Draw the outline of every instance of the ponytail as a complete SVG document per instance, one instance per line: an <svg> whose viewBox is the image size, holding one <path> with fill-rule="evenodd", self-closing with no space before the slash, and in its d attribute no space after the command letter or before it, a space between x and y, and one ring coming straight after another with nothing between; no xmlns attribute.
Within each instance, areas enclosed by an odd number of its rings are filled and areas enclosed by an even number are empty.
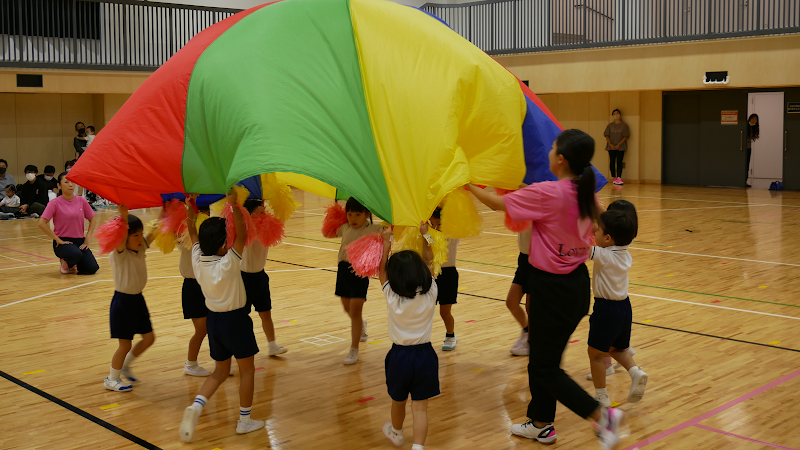
<svg viewBox="0 0 800 450"><path fill-rule="evenodd" d="M575 181L577 189L578 204L581 218L588 218L596 219L597 211L595 199L595 174L590 162L594 154L595 142L591 136L581 130L569 129L561 133L556 140L556 152L564 157L569 165L571 172L579 178Z"/></svg>

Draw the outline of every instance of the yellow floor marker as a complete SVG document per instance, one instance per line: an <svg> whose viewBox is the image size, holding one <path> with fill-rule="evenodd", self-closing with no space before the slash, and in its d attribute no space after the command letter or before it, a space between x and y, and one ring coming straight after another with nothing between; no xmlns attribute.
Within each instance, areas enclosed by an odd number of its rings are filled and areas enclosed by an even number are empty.
<svg viewBox="0 0 800 450"><path fill-rule="evenodd" d="M649 320L644 320L643 323L650 323L654 321L652 320L647 319Z"/></svg>
<svg viewBox="0 0 800 450"><path fill-rule="evenodd" d="M759 286L760 289L763 289L768 287L765 285Z"/></svg>
<svg viewBox="0 0 800 450"><path fill-rule="evenodd" d="M381 343L383 341L378 340L380 341L374 341L369 343L369 345L372 345Z"/></svg>
<svg viewBox="0 0 800 450"><path fill-rule="evenodd" d="M670 275L666 275L666 277L674 277L674 274L668 274Z"/></svg>
<svg viewBox="0 0 800 450"><path fill-rule="evenodd" d="M299 321L295 319L294 320L290 320L289 323L294 323Z"/></svg>
<svg viewBox="0 0 800 450"><path fill-rule="evenodd" d="M611 405L611 407L615 408L619 406L621 404L618 402L612 402Z"/></svg>
<svg viewBox="0 0 800 450"><path fill-rule="evenodd" d="M34 371L23 373L23 375L28 375L40 373L47 371L45 370L36 370Z"/></svg>
<svg viewBox="0 0 800 450"><path fill-rule="evenodd" d="M470 370L471 373L475 373L485 370L482 368L478 368Z"/></svg>
<svg viewBox="0 0 800 450"><path fill-rule="evenodd" d="M116 403L112 404L103 406L100 407L101 410L107 410L112 408L119 407L120 405Z"/></svg>
<svg viewBox="0 0 800 450"><path fill-rule="evenodd" d="M781 343L781 341L772 341L771 343L770 341L768 345L773 345L773 346L777 345Z"/></svg>

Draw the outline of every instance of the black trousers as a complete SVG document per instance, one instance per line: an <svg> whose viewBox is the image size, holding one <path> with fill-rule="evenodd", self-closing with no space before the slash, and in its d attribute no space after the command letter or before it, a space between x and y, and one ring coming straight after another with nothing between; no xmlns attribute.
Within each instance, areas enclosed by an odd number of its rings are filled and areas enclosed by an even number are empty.
<svg viewBox="0 0 800 450"><path fill-rule="evenodd" d="M80 246L84 244L85 238L72 238L60 237L64 241L72 242L71 244L61 245L57 245L56 241L53 241L54 252L57 257L65 260L70 267L77 265L78 274L94 274L99 270L99 266L95 259L93 254L90 249L80 249Z"/></svg>
<svg viewBox="0 0 800 450"><path fill-rule="evenodd" d="M751 157L752 153L752 148L747 148L746 151L746 164L745 171L746 169L745 178L745 184L746 184L749 177L749 173Z"/></svg>
<svg viewBox="0 0 800 450"><path fill-rule="evenodd" d="M528 418L535 421L546 422L554 422L557 401L563 404L582 418L586 418L598 408L598 402L564 372L560 366L563 353L573 332L589 310L590 298L590 279L586 265L582 264L571 273L560 275L549 273L534 267L531 280L529 341L531 352L528 368L530 389L532 398L527 411Z"/></svg>
<svg viewBox="0 0 800 450"><path fill-rule="evenodd" d="M623 163L624 151L620 150L609 150L610 170L612 178L621 177L623 168Z"/></svg>

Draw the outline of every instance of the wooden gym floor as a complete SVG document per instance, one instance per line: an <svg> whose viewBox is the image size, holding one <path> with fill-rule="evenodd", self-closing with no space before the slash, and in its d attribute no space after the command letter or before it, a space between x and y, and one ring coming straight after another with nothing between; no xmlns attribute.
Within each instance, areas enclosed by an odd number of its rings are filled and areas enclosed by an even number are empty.
<svg viewBox="0 0 800 450"><path fill-rule="evenodd" d="M334 293L337 241L322 238L319 231L326 200L297 191L302 207L288 223L285 243L270 251L268 263L278 341L290 350L283 358L266 357L266 340L254 313L255 332L263 352L256 356L256 390L252 417L267 420L266 431L237 436L238 376L225 383L205 408L192 444L183 444L177 435L183 409L191 403L204 379L183 376L182 367L193 326L182 318L177 252L164 255L153 249L148 252L149 281L145 292L157 340L134 367L143 382L128 394L109 392L102 387L117 342L108 338L108 309L113 290L107 257L98 258L102 269L94 276L61 275L49 241L30 219L0 222L0 376L0 449L100 449L123 448L230 450L250 448L303 449L355 449L393 448L379 429L389 418L390 400L386 392L383 359L390 346L386 330L386 311L377 280L372 280L365 310L370 337L356 366L343 366L350 326ZM621 369L609 379L609 393L627 414L628 436L619 448L676 449L800 449L800 297L800 193L751 190L632 185L606 188L599 194L604 201L625 197L639 209L640 234L632 246L631 297L634 306L633 345L637 350L636 361L651 375L647 393L640 404L625 404L630 379ZM486 211L483 235L462 241L457 257L461 278L459 304L453 309L459 345L454 352L440 352L445 330L436 316L433 339L439 357L442 394L429 402L430 430L426 449L532 449L540 444L509 435L509 426L524 419L529 394L525 358L511 356L508 351L520 331L503 304L517 259L516 237L502 227L502 214ZM552 448L597 448L591 426L559 405L556 423L559 440ZM564 356L563 367L592 394L586 346L588 320L581 322ZM406 449L411 447L411 414L406 421ZM205 342L199 363L212 366ZM156 216L158 210L136 211L146 221ZM113 216L114 211L100 212L101 221Z"/></svg>

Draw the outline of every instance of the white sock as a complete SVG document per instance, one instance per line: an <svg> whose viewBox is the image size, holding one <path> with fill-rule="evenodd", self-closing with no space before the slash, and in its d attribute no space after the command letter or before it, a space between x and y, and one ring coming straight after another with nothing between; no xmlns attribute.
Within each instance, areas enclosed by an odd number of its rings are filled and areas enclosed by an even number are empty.
<svg viewBox="0 0 800 450"><path fill-rule="evenodd" d="M596 393L597 395L601 395L602 394L607 396L607 388L594 388L596 389Z"/></svg>
<svg viewBox="0 0 800 450"><path fill-rule="evenodd" d="M412 446L412 450L424 450L423 447L423 445L419 444L413 444Z"/></svg>
<svg viewBox="0 0 800 450"><path fill-rule="evenodd" d="M392 424L391 428L392 432L393 432L399 435L402 435L402 428L400 429L399 430L394 428Z"/></svg>
<svg viewBox="0 0 800 450"><path fill-rule="evenodd" d="M639 371L641 369L637 366L633 366L628 372L632 379L635 374L635 373Z"/></svg>
<svg viewBox="0 0 800 450"><path fill-rule="evenodd" d="M110 370L109 380L113 381L118 380L120 380L120 376L121 370L115 369L112 367Z"/></svg>
<svg viewBox="0 0 800 450"><path fill-rule="evenodd" d="M246 420L250 418L251 411L252 407L241 407L240 405L240 416L239 420Z"/></svg>
<svg viewBox="0 0 800 450"><path fill-rule="evenodd" d="M276 341L270 341L268 344L270 348L271 349L276 348L280 347L279 346Z"/></svg>
<svg viewBox="0 0 800 450"><path fill-rule="evenodd" d="M195 399L193 404L191 406L198 410L201 413L208 400L207 398L202 395L197 395Z"/></svg>
<svg viewBox="0 0 800 450"><path fill-rule="evenodd" d="M132 351L126 355L123 365L123 370L124 370L128 369L133 362L137 357L133 355Z"/></svg>
<svg viewBox="0 0 800 450"><path fill-rule="evenodd" d="M198 365L198 362L196 361L191 361L187 360L185 363L186 366L193 367Z"/></svg>

